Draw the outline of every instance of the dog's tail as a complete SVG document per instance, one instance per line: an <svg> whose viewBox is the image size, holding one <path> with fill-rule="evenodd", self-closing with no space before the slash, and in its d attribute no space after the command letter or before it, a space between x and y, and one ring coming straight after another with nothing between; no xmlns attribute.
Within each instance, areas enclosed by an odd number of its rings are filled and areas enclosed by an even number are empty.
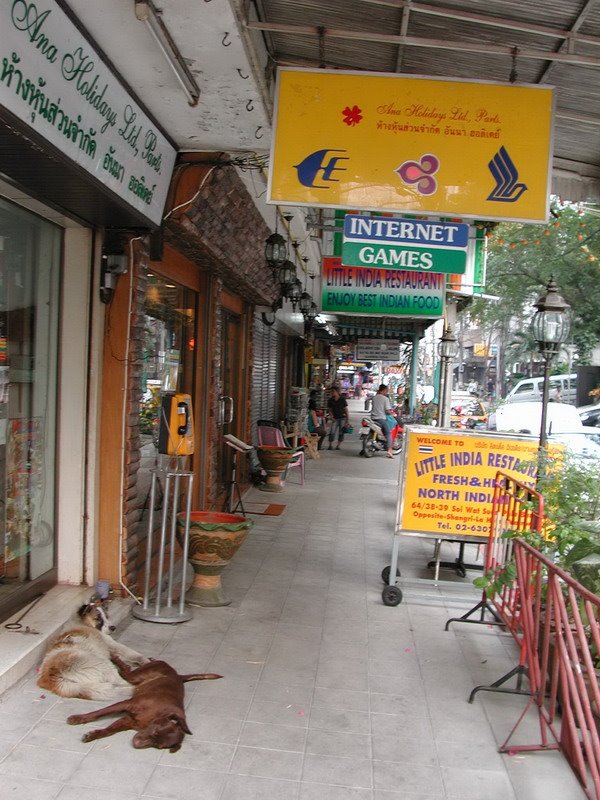
<svg viewBox="0 0 600 800"><path fill-rule="evenodd" d="M195 673L193 674L181 675L180 678L184 683L186 682L198 680L213 680L222 678L224 676L218 674L210 673Z"/></svg>

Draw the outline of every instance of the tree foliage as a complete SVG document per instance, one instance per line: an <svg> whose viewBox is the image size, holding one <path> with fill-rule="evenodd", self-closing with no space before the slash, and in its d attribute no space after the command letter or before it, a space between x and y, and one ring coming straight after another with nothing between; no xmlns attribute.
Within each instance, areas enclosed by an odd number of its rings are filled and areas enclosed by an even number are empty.
<svg viewBox="0 0 600 800"><path fill-rule="evenodd" d="M578 351L580 363L586 363L592 350L600 341L600 217L591 210L555 202L552 209L552 220L547 225L514 223L502 223L494 229L488 240L488 252L486 293L499 296L500 300L496 303L476 299L469 312L484 329L493 329L506 345L513 331L523 332L520 351L526 346L526 331L535 310L532 305L543 292L549 279L554 276L560 292L571 307L572 326L571 339Z"/></svg>

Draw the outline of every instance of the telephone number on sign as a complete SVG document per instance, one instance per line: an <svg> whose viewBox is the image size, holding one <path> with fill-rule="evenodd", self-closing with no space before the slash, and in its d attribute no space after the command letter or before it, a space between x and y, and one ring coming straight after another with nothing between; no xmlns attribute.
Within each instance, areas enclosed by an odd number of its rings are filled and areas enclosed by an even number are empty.
<svg viewBox="0 0 600 800"><path fill-rule="evenodd" d="M459 532L459 531L475 533L479 532L484 533L489 533L489 525L476 525L458 524L454 524L455 531Z"/></svg>

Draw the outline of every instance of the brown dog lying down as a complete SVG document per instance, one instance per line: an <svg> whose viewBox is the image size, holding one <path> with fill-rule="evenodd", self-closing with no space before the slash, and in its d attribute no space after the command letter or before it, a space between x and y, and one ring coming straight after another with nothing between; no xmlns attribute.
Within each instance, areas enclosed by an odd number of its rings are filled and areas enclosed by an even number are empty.
<svg viewBox="0 0 600 800"><path fill-rule="evenodd" d="M60 696L101 701L114 701L132 696L131 685L121 677L111 658L115 655L135 668L147 662L147 658L113 639L109 633L115 629L109 623L102 606L95 603L87 603L77 611L77 625L64 630L50 645L40 666L37 685Z"/></svg>
<svg viewBox="0 0 600 800"><path fill-rule="evenodd" d="M133 670L119 658L113 655L112 659L122 677L135 687L131 698L88 713L68 716L67 723L73 725L91 722L106 716L125 714L105 728L90 731L82 737L82 742L88 742L127 730L137 730L132 742L135 749L154 747L158 749L169 749L172 754L179 750L185 734L191 734L186 721L184 709L184 683L189 681L218 679L223 676L211 673L180 675L164 661L153 661Z"/></svg>

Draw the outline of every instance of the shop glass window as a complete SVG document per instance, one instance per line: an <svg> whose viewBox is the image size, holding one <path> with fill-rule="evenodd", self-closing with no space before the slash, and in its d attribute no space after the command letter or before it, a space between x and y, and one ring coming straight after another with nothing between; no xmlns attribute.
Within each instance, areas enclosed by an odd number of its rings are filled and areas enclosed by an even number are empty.
<svg viewBox="0 0 600 800"><path fill-rule="evenodd" d="M62 244L62 230L19 207L0 199L0 608L7 597L27 583L37 580L54 568L56 559L55 543L56 407L60 264Z"/></svg>

